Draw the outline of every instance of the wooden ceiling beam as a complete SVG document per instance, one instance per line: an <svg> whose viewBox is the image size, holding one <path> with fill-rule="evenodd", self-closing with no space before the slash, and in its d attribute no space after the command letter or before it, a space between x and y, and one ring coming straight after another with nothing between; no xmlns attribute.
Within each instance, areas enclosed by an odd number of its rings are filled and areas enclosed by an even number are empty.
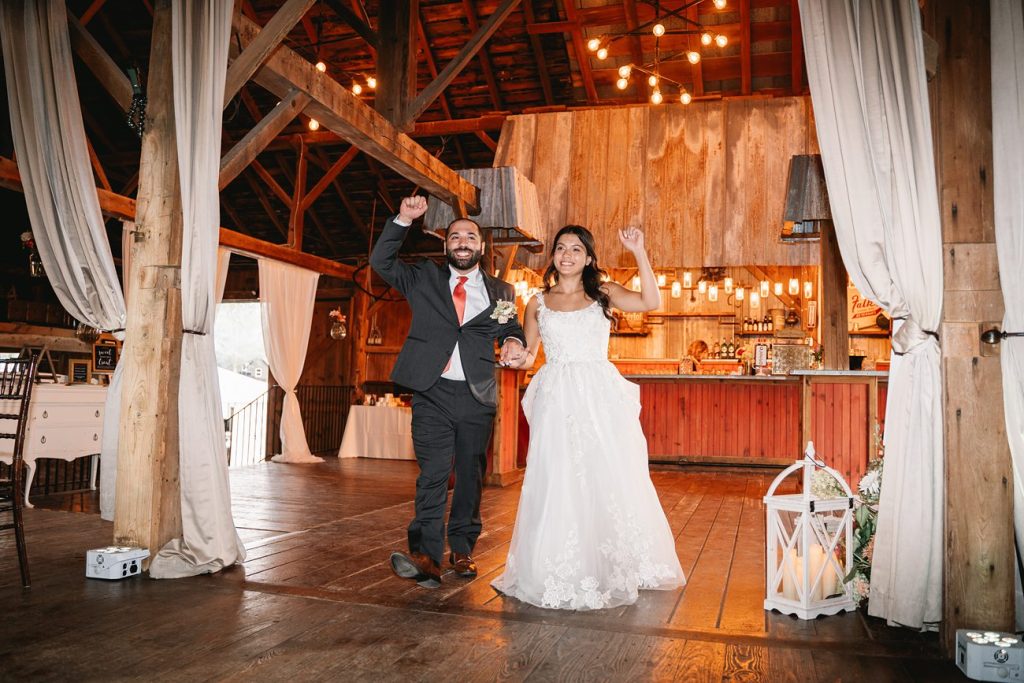
<svg viewBox="0 0 1024 683"><path fill-rule="evenodd" d="M258 161L254 160L249 166L275 195L290 209L292 208L292 196L284 190L268 170Z"/></svg>
<svg viewBox="0 0 1024 683"><path fill-rule="evenodd" d="M378 15L379 47L376 62L377 71L382 77L378 82L374 98L374 109L403 132L408 132L411 122L416 118L408 116L409 106L416 96L417 80L417 39L415 27L419 17L419 0L405 0L401 2L386 2L381 4Z"/></svg>
<svg viewBox="0 0 1024 683"><path fill-rule="evenodd" d="M438 72L430 43L425 31L424 24L422 18L422 13L418 11L416 16L417 22L417 32L420 44L423 46L424 56L432 79L437 78ZM442 92L439 99L440 105L445 116L449 119L453 118L452 111L446 93ZM454 140L459 158L463 168L467 167L466 157L461 143L457 137Z"/></svg>
<svg viewBox="0 0 1024 683"><path fill-rule="evenodd" d="M128 111L131 105L133 90L129 79L110 56L99 44L79 20L68 13L69 37L74 51L115 101L122 111Z"/></svg>
<svg viewBox="0 0 1024 683"><path fill-rule="evenodd" d="M586 47L574 0L562 0L563 5L568 22L572 24L571 35L578 67L588 102L594 104L598 102L598 97L591 68L589 52Z"/></svg>
<svg viewBox="0 0 1024 683"><path fill-rule="evenodd" d="M301 141L297 141L300 146L300 158L302 169L301 183L298 173L300 164L296 163L296 171L292 170L287 160L279 154L274 156L280 170L292 184L293 190L292 214L294 214L297 206L301 212L300 223L304 229L304 218L307 213L318 234L333 256L339 254L336 242L332 239L315 211L310 207L302 208L305 196L305 175L310 157L309 151ZM287 244L302 251L302 246L295 247L290 236ZM300 186L302 190L302 197L296 201L295 197L300 193ZM288 233L292 234L291 219ZM299 238L301 243L303 236L300 231Z"/></svg>
<svg viewBox="0 0 1024 683"><path fill-rule="evenodd" d="M798 0L791 0L790 8L791 24L791 94L800 95L804 94L803 79L804 58L801 27Z"/></svg>
<svg viewBox="0 0 1024 683"><path fill-rule="evenodd" d="M252 257L266 257L346 280L351 279L355 271L354 267L278 245L222 227L219 234L220 245L236 253ZM136 202L132 198L106 191L101 189L97 190L101 210L107 217L134 221L136 216ZM8 158L0 157L0 186L19 192L24 192L16 163Z"/></svg>
<svg viewBox="0 0 1024 683"><path fill-rule="evenodd" d="M442 71L410 104L406 114L406 122L414 122L446 88L478 52L521 0L503 0L494 12Z"/></svg>
<svg viewBox="0 0 1024 683"><path fill-rule="evenodd" d="M297 89L292 89L275 107L272 111L265 116L237 143L221 158L218 187L222 189L238 176L284 129L311 100L307 94Z"/></svg>
<svg viewBox="0 0 1024 683"><path fill-rule="evenodd" d="M477 138L487 146L493 152L497 152L497 142L491 138L488 134L482 131L477 131L475 134Z"/></svg>
<svg viewBox="0 0 1024 683"><path fill-rule="evenodd" d="M704 80L702 64L702 60L691 66L693 96L698 97L704 96ZM695 5L687 10L687 17L692 21L696 22L698 18L697 10L699 6ZM695 36L687 36L688 47L691 49L696 49L695 43L700 40Z"/></svg>
<svg viewBox="0 0 1024 683"><path fill-rule="evenodd" d="M409 137L440 137L465 134L474 134L479 131L490 132L500 132L507 115L503 114L494 114L475 118L433 121L417 123ZM301 134L307 145L313 146L328 145L338 145L346 142L345 138L331 131L322 129L317 131L306 131ZM278 135L272 142L267 145L266 150L277 150L292 146L294 135Z"/></svg>
<svg viewBox="0 0 1024 683"><path fill-rule="evenodd" d="M624 0L623 5L626 16L626 27L628 31L635 31L639 25L636 0ZM634 35L628 38L630 56L633 64L639 66L644 64L641 42L639 36ZM647 99L650 93L648 83L644 78L639 78L635 80L638 99L643 100Z"/></svg>
<svg viewBox="0 0 1024 683"><path fill-rule="evenodd" d="M486 43L481 48L477 55L491 98L494 111L503 109L502 99ZM478 20L476 3L472 0L462 0L462 5L471 31L475 32L479 30L480 25Z"/></svg>
<svg viewBox="0 0 1024 683"><path fill-rule="evenodd" d="M368 239L369 232L363 218L356 209L354 204L348 196L335 176L331 181L331 185L338 195L357 230L363 239ZM327 168L328 166L326 155L321 149L314 149L312 159L318 159L322 167ZM353 147L349 149L357 149Z"/></svg>
<svg viewBox="0 0 1024 683"><path fill-rule="evenodd" d="M351 162L359 154L359 150L353 146L340 156L334 164L330 165L315 186L306 193L302 201L302 210L308 209L313 203Z"/></svg>
<svg viewBox="0 0 1024 683"><path fill-rule="evenodd" d="M90 158L91 164L101 187L109 192L113 190L100 161L90 140L86 137L87 150Z"/></svg>
<svg viewBox="0 0 1024 683"><path fill-rule="evenodd" d="M305 144L299 136L298 143L299 147L293 183L293 190L289 220L287 245L295 249L302 251L305 211L303 205L304 194L306 190L307 149Z"/></svg>
<svg viewBox="0 0 1024 683"><path fill-rule="evenodd" d="M546 61L539 35L528 34L528 39L530 43L538 73L546 105L550 105L554 104L554 99L550 76L546 65ZM523 9L527 27L535 22L532 0L523 0Z"/></svg>
<svg viewBox="0 0 1024 683"><path fill-rule="evenodd" d="M312 100L305 112L319 121L321 125L345 138L370 157L377 159L436 197L451 204L461 200L474 211L479 210L479 191L365 104L334 80L316 70L314 66L286 46L280 46L256 74L253 80L281 98L295 86L310 95ZM240 14L233 17L239 41L243 47L249 44L259 32L259 26Z"/></svg>
<svg viewBox="0 0 1024 683"><path fill-rule="evenodd" d="M248 173L242 173L243 177L253 191L268 217L284 239L287 239L288 234L287 227L283 225L269 199L263 187ZM288 206L288 200L284 203ZM255 168L250 165L250 169Z"/></svg>
<svg viewBox="0 0 1024 683"><path fill-rule="evenodd" d="M306 13L316 0L287 0L284 4L232 62L228 65L223 106L226 107L245 83L249 81L264 62Z"/></svg>
<svg viewBox="0 0 1024 683"><path fill-rule="evenodd" d="M362 16L357 15L354 11L346 7L338 0L325 0L325 4L345 23L355 31L368 45L375 60L379 39L378 33L371 28L368 21Z"/></svg>
<svg viewBox="0 0 1024 683"><path fill-rule="evenodd" d="M105 3L106 0L93 0L89 7L84 11L79 19L81 26L87 25Z"/></svg>

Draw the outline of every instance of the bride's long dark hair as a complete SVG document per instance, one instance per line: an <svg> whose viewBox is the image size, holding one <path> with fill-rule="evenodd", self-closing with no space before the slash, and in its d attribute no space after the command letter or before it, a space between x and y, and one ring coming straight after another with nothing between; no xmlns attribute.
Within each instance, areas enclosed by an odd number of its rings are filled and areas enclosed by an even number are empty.
<svg viewBox="0 0 1024 683"><path fill-rule="evenodd" d="M559 280L559 274L553 263L553 259L560 237L567 234L575 235L583 245L590 260L589 264L585 265L582 274L582 282L586 296L599 303L606 318L614 320L610 310L609 296L602 290L602 276L606 275L605 271L599 267L592 233L585 227L578 225L566 225L558 231L553 241L550 253L551 260L544 274L544 291L548 292Z"/></svg>

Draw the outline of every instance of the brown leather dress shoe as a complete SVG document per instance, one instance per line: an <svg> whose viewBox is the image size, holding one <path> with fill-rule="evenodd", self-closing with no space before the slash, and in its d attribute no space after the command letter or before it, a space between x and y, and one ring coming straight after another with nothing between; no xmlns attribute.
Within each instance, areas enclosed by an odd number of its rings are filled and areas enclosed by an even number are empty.
<svg viewBox="0 0 1024 683"><path fill-rule="evenodd" d="M416 581L418 585L427 588L438 588L441 584L441 579L439 563L423 553L405 553L396 551L391 554L390 559L391 566L396 575Z"/></svg>
<svg viewBox="0 0 1024 683"><path fill-rule="evenodd" d="M465 578L474 578L478 575L477 566L471 555L462 553L452 552L449 557L450 562L456 574Z"/></svg>

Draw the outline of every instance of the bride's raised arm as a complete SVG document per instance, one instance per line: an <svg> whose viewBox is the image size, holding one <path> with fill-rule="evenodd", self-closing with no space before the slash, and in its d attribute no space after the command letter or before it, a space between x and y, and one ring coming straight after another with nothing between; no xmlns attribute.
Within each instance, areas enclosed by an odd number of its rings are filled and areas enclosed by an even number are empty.
<svg viewBox="0 0 1024 683"><path fill-rule="evenodd" d="M644 236L642 231L635 227L628 227L619 231L619 239L623 246L635 256L642 289L638 292L627 289L615 282L605 283L602 287L609 297L609 303L620 310L628 312L643 312L653 310L660 306L661 298L654 271L644 247Z"/></svg>
<svg viewBox="0 0 1024 683"><path fill-rule="evenodd" d="M510 361L506 366L515 369L529 369L534 365L541 343L537 315L539 303L536 295L531 298L526 307L524 314L523 327L526 338L526 352L516 361Z"/></svg>

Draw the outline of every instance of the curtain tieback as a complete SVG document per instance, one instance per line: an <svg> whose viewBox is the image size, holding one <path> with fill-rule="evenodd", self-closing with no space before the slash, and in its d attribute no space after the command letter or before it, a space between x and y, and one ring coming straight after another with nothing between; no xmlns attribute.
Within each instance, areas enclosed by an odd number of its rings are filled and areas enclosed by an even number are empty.
<svg viewBox="0 0 1024 683"><path fill-rule="evenodd" d="M904 322L892 337L892 346L895 353L902 355L909 353L923 344L930 341L937 344L939 339L938 332L922 329L913 317L899 318Z"/></svg>
<svg viewBox="0 0 1024 683"><path fill-rule="evenodd" d="M198 330L182 329L183 334L190 334L202 336L206 336L207 333L203 331Z"/></svg>

